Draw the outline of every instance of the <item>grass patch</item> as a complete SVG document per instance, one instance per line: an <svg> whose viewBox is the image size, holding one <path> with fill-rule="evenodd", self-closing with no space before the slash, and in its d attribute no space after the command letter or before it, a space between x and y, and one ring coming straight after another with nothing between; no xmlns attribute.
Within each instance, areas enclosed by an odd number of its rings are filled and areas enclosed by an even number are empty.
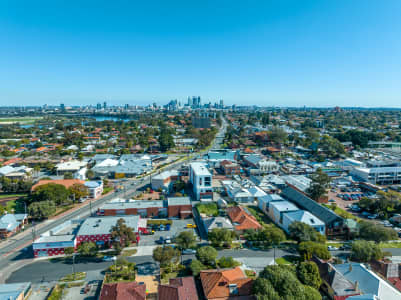
<svg viewBox="0 0 401 300"><path fill-rule="evenodd" d="M121 256L132 256L136 254L137 253L137 249L132 249L128 250L123 250L121 254Z"/></svg>
<svg viewBox="0 0 401 300"><path fill-rule="evenodd" d="M362 219L352 214L341 208L337 206L335 206L335 208L331 205L325 204L321 204L324 206L330 209L336 213L338 215L346 219L352 219L356 221L361 221Z"/></svg>
<svg viewBox="0 0 401 300"><path fill-rule="evenodd" d="M380 248L401 248L401 242L383 242L379 244Z"/></svg>
<svg viewBox="0 0 401 300"><path fill-rule="evenodd" d="M218 208L216 203L212 202L210 203L201 203L196 205L196 207L199 213L201 214L205 214L208 216L214 216L214 217L218 216Z"/></svg>
<svg viewBox="0 0 401 300"><path fill-rule="evenodd" d="M163 284L167 284L169 283L169 279L172 278L176 278L178 276L178 272L163 272L161 278L161 283Z"/></svg>
<svg viewBox="0 0 401 300"><path fill-rule="evenodd" d="M326 242L326 246L331 246L336 247L338 248L343 246L345 244L343 243L330 242Z"/></svg>
<svg viewBox="0 0 401 300"><path fill-rule="evenodd" d="M104 195L112 191L113 189L113 187L104 187L102 194L103 195Z"/></svg>
<svg viewBox="0 0 401 300"><path fill-rule="evenodd" d="M256 219L261 225L273 225L272 221L270 220L268 216L261 211L257 206L248 206L247 208L248 210Z"/></svg>
<svg viewBox="0 0 401 300"><path fill-rule="evenodd" d="M42 119L42 117L17 117L15 118L0 118L0 124L21 123L19 124L32 124L36 121Z"/></svg>
<svg viewBox="0 0 401 300"><path fill-rule="evenodd" d="M60 284L56 284L53 288L50 294L47 298L47 300L61 300L63 297L65 293L65 289L66 285L64 284L58 285Z"/></svg>
<svg viewBox="0 0 401 300"><path fill-rule="evenodd" d="M65 276L59 280L65 282L76 281L80 281L86 278L86 272L77 272Z"/></svg>
<svg viewBox="0 0 401 300"><path fill-rule="evenodd" d="M286 255L282 257L276 259L275 262L280 265L289 265L294 264L300 261L300 257L292 255Z"/></svg>
<svg viewBox="0 0 401 300"><path fill-rule="evenodd" d="M66 283L66 286L69 288L82 286L86 283L84 281L81 281L77 282L72 282Z"/></svg>
<svg viewBox="0 0 401 300"><path fill-rule="evenodd" d="M24 197L28 195L26 194L1 194L0 197L0 199L11 198Z"/></svg>

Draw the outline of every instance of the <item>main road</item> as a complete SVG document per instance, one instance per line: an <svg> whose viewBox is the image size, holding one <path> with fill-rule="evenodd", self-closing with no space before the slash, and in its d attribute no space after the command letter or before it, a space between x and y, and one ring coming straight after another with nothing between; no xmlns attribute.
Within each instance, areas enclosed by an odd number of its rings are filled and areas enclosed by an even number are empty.
<svg viewBox="0 0 401 300"><path fill-rule="evenodd" d="M74 219L88 217L90 213L95 211L106 202L117 197L121 197L121 198L134 196L137 190L143 187L149 183L151 175L148 175L140 179L133 180L123 183L124 187L123 191L114 192L90 203L91 205L88 204L66 214L61 217L54 220L49 220L35 226L35 235L36 237L69 220ZM5 245L0 245L0 275L6 267L22 259L27 259L32 257L32 252L27 250L29 245L30 247L33 239L33 235L26 232L19 234L7 241ZM212 143L212 149L220 148L225 134L227 124L224 118L222 124ZM206 153L206 149L193 155L188 159L175 162L163 168L163 170L168 170L180 167L182 165Z"/></svg>

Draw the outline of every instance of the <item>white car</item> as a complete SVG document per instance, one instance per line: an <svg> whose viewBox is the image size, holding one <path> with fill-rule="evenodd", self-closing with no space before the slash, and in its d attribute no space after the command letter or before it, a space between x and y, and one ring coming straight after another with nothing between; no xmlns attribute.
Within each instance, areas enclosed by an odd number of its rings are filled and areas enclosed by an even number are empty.
<svg viewBox="0 0 401 300"><path fill-rule="evenodd" d="M339 250L339 248L332 246L328 246L328 250L331 251L335 251Z"/></svg>
<svg viewBox="0 0 401 300"><path fill-rule="evenodd" d="M182 249L182 254L185 255L187 254L188 255L192 254L196 254L196 250L192 249L184 249L183 251Z"/></svg>
<svg viewBox="0 0 401 300"><path fill-rule="evenodd" d="M102 260L105 262L116 261L117 257L116 259L116 256L104 256Z"/></svg>

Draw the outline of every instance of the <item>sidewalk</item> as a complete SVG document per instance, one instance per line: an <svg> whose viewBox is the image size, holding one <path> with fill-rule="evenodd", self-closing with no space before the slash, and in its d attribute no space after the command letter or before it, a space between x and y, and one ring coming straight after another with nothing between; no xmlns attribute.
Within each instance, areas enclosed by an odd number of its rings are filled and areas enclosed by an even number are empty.
<svg viewBox="0 0 401 300"><path fill-rule="evenodd" d="M33 257L32 259L28 259L18 260L7 265L7 267L0 270L0 284L6 283L5 282L12 272L26 265L34 262L34 261Z"/></svg>

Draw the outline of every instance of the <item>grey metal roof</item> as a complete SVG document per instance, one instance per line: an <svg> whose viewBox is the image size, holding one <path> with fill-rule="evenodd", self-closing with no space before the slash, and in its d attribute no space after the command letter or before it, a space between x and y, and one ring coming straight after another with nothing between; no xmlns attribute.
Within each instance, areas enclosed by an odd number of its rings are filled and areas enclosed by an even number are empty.
<svg viewBox="0 0 401 300"><path fill-rule="evenodd" d="M1 284L0 285L0 300L4 300L17 299L17 298L22 292L25 296L31 287L31 282L21 282L21 283Z"/></svg>
<svg viewBox="0 0 401 300"><path fill-rule="evenodd" d="M78 231L77 236L86 235L96 235L109 234L112 227L116 225L117 221L121 218L125 220L127 226L133 228L134 232L138 231L138 223L141 217L137 216L114 216L112 217L91 217L86 219L81 226Z"/></svg>
<svg viewBox="0 0 401 300"><path fill-rule="evenodd" d="M129 201L121 202L112 202L106 203L99 209L123 209L134 208L141 209L155 207L164 207L164 201L162 200L152 200L154 201L148 200L127 200Z"/></svg>
<svg viewBox="0 0 401 300"><path fill-rule="evenodd" d="M245 157L246 161L247 161L255 165L260 161L262 160L262 157L258 155L248 155L250 156Z"/></svg>
<svg viewBox="0 0 401 300"><path fill-rule="evenodd" d="M327 225L332 225L337 222L341 222L339 225L343 224L344 220L343 218L339 216L331 210L321 205L304 194L291 187L287 187L282 191L282 195L289 200L295 203L304 209L308 211L317 217L321 220Z"/></svg>
<svg viewBox="0 0 401 300"><path fill-rule="evenodd" d="M168 205L168 206L181 205L191 205L191 201L189 197L170 197L167 199Z"/></svg>

